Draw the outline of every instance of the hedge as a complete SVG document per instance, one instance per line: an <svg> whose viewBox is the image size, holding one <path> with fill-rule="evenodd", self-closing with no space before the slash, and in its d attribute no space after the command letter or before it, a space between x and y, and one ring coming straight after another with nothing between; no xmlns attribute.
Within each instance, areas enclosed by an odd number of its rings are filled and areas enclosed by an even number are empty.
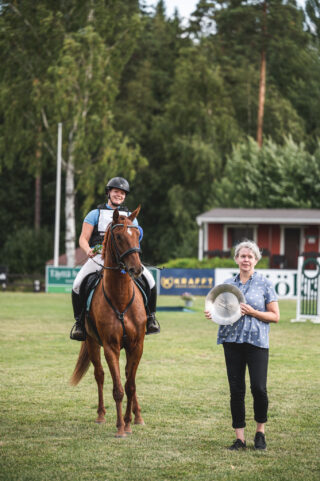
<svg viewBox="0 0 320 481"><path fill-rule="evenodd" d="M196 258L180 258L171 260L164 264L164 267L169 268L183 268L190 269L213 268L237 268L237 264L235 262L232 258L228 258L212 257L214 258L204 259L201 261ZM263 257L256 266L256 268L267 269L269 268L269 257Z"/></svg>

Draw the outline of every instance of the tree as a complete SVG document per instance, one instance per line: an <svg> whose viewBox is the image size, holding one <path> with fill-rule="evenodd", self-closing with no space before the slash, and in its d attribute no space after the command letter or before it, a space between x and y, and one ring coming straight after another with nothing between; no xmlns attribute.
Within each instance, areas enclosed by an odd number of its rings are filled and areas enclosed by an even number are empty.
<svg viewBox="0 0 320 481"><path fill-rule="evenodd" d="M96 182L103 177L126 171L129 178L133 178L137 167L147 165L139 153L139 148L131 144L130 140L114 129L112 109L121 72L133 48L135 36L139 30L138 2L117 2L111 6L101 0L78 3L74 1L52 3L45 0L41 2L23 2L23 10L17 9L15 4L6 4L2 13L2 21L15 48L9 55L13 57L16 49L18 54L15 65L21 63L22 67L17 66L18 82L14 68L8 68L2 91L2 99L15 99L16 108L13 121L19 114L26 126L21 125L17 132L18 142L12 146L5 140L3 144L8 159L13 162L16 155L23 156L24 144L22 134L34 133L28 144L34 152L41 147L45 148L55 163L56 157L56 127L58 122L64 122L64 142L63 149L66 189L65 217L66 221L66 252L68 265L74 265L75 234L75 211L76 175L81 175L77 188L85 190L88 206L94 195ZM9 138L9 132L14 129L10 118L5 118L3 139ZM29 67L29 63L37 63L38 57L42 63L38 73ZM26 87L31 87L28 103L24 100ZM7 39L5 34L2 39L8 50ZM49 40L41 39L45 32ZM24 26L24 35L20 34ZM10 83L14 75L16 80ZM37 162L40 156L34 156ZM103 185L98 190L102 191Z"/></svg>
<svg viewBox="0 0 320 481"><path fill-rule="evenodd" d="M143 203L139 219L145 231L143 246L144 257L155 262L163 258L163 250L159 248L159 236L167 238L167 221L159 218L159 207L163 208L167 200L167 192L170 179L166 178L167 168L165 158L163 137L164 133L162 120L166 110L175 73L176 61L179 57L182 46L191 44L189 40L182 37L182 31L179 18L167 19L163 2L159 2L153 16L143 15L143 29L131 58L123 72L116 108L116 118L118 129L124 131L140 145L142 154L148 159L149 167L139 173L135 180L129 200L132 204ZM159 227L159 222L163 222L162 231Z"/></svg>
<svg viewBox="0 0 320 481"><path fill-rule="evenodd" d="M270 116L274 115L285 129L280 133L281 138L290 133L295 137L298 132L303 135L303 120L298 120L299 112L295 112L295 105L289 106L293 99L290 95L291 84L297 79L305 76L304 70L309 71L308 65L310 57L306 51L310 35L304 31L304 16L302 10L298 8L294 0L286 2L282 0L263 0L259 2L243 0L211 1L204 0L199 2L190 31L201 39L205 34L214 46L223 77L229 88L238 120L245 130L246 134L257 138L258 144L262 145L262 128L268 114L269 120L266 124L270 127L263 133L267 137L279 134L276 128L272 129L273 122ZM281 121L282 109L277 107L278 98L286 98L287 105L298 123L288 123L286 115ZM202 29L207 25L208 31Z"/></svg>
<svg viewBox="0 0 320 481"><path fill-rule="evenodd" d="M45 12L43 1L38 7L27 2L1 2L1 13L0 17L1 29L0 36L2 73L0 82L0 102L2 118L1 141L0 145L1 163L9 168L21 161L35 178L34 224L36 229L40 228L41 178L42 171L46 164L46 157L44 153L44 145L41 113L33 96L33 90L45 76L46 70L54 54L54 49L52 38L47 29L49 27L48 22L41 22ZM53 24L50 34L55 29ZM43 52L39 50L41 45Z"/></svg>
<svg viewBox="0 0 320 481"><path fill-rule="evenodd" d="M320 176L320 167L319 146L314 155L310 154L303 144L297 144L290 138L285 139L284 145L277 145L270 139L266 141L260 150L258 146L254 140L249 138L247 142L236 145L227 162L224 176L219 183L215 182L212 189L211 200L211 205L227 207L270 208L319 208L320 204L319 198L320 188L317 180Z"/></svg>

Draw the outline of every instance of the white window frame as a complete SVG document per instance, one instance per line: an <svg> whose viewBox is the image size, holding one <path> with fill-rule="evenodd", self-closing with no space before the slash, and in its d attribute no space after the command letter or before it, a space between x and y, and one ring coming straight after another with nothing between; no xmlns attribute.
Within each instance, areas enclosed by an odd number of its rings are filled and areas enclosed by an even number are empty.
<svg viewBox="0 0 320 481"><path fill-rule="evenodd" d="M257 243L257 239L258 225L256 224L224 224L223 229L223 250L226 251L230 249L227 245L228 235L228 229L231 228L252 228L253 230L253 238L252 240L256 243Z"/></svg>

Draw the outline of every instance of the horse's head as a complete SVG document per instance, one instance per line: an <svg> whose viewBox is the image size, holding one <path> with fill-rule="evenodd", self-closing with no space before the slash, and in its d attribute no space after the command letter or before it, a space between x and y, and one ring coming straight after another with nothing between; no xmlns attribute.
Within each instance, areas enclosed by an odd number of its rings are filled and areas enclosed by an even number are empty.
<svg viewBox="0 0 320 481"><path fill-rule="evenodd" d="M113 215L113 220L108 230L103 243L102 257L105 258L107 250L109 250L113 259L118 265L121 268L125 269L128 274L133 277L139 277L143 269L140 259L139 237L140 233L138 227L132 223L139 213L140 209L140 205L128 216L120 216L118 209L115 209Z"/></svg>

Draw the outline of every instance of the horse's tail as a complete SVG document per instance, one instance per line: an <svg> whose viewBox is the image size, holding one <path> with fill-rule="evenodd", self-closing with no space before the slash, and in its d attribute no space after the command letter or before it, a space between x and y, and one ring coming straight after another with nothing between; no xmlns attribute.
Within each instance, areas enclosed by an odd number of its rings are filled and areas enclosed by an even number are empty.
<svg viewBox="0 0 320 481"><path fill-rule="evenodd" d="M77 385L88 370L90 365L90 360L88 352L86 343L84 341L81 346L77 362L73 373L70 379L70 384L74 386L76 386Z"/></svg>

